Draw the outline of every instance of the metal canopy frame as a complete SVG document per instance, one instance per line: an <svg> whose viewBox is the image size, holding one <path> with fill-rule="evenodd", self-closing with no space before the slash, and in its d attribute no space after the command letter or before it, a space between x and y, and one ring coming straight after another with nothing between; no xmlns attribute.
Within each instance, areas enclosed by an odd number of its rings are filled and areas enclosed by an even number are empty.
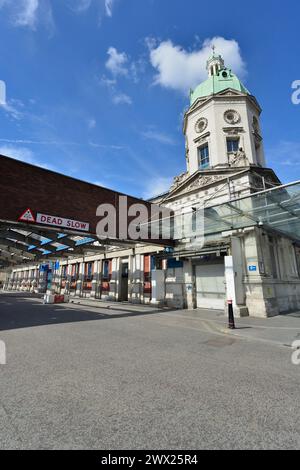
<svg viewBox="0 0 300 470"><path fill-rule="evenodd" d="M128 241L108 239L100 239L93 235L74 231L58 231L54 228L47 228L37 225L4 221L0 221L0 268L4 268L12 265L39 262L43 260L73 257L91 254L104 253L109 250L120 248L130 248L137 243Z"/></svg>
<svg viewBox="0 0 300 470"><path fill-rule="evenodd" d="M191 237L209 237L218 233L221 237L223 232L257 226L264 227L296 241L300 244L300 180L295 182L279 186L216 205L195 210L188 213L171 216L173 229L173 240L180 242L184 232L184 238ZM119 248L132 248L138 243L146 244L146 242L108 239L102 240L89 233L80 233L72 231L59 231L54 228L47 228L37 225L4 221L0 221L0 267L37 261L45 259L53 259L99 253ZM195 225L195 214L200 211L205 224ZM152 223L158 225L157 220L140 225L148 231ZM170 216L160 222L170 224ZM176 230L183 226L184 230ZM175 235L181 233L181 237Z"/></svg>

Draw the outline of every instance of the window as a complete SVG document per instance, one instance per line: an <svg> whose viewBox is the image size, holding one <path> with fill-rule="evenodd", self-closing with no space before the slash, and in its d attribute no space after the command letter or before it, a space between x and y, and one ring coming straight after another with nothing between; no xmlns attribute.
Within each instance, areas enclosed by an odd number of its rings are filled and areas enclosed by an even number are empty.
<svg viewBox="0 0 300 470"><path fill-rule="evenodd" d="M110 269L110 260L104 260L103 265L102 274L104 279L109 279Z"/></svg>
<svg viewBox="0 0 300 470"><path fill-rule="evenodd" d="M85 264L85 279L87 280L91 280L93 276L93 262L88 262L86 263Z"/></svg>
<svg viewBox="0 0 300 470"><path fill-rule="evenodd" d="M203 169L203 168L207 168L209 165L209 148L207 143L206 145L199 148L198 149L198 155L199 163L199 167Z"/></svg>
<svg viewBox="0 0 300 470"><path fill-rule="evenodd" d="M227 152L229 153L233 152L237 152L239 147L239 140L237 139L227 139Z"/></svg>
<svg viewBox="0 0 300 470"><path fill-rule="evenodd" d="M73 264L71 269L71 273L72 279L78 279L79 269L79 263L75 263L77 264Z"/></svg>

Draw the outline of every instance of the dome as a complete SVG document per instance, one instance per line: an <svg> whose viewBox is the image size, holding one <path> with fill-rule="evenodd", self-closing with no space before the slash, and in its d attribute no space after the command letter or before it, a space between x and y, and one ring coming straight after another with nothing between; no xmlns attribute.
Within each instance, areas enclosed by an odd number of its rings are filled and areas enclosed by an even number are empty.
<svg viewBox="0 0 300 470"><path fill-rule="evenodd" d="M190 102L191 106L198 98L201 98L216 94L227 89L233 89L243 93L250 94L250 93L245 87L235 74L229 69L225 67L221 63L222 68L217 67L211 71L208 78L194 89L190 94ZM214 57L211 57L208 62L208 66L210 67Z"/></svg>

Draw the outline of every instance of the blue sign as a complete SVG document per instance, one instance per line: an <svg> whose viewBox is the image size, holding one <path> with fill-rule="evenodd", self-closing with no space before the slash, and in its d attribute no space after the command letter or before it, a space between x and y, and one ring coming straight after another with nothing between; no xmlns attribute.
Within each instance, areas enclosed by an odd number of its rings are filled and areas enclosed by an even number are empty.
<svg viewBox="0 0 300 470"><path fill-rule="evenodd" d="M248 270L254 272L252 271L257 271L257 266L255 265L249 265L248 268Z"/></svg>
<svg viewBox="0 0 300 470"><path fill-rule="evenodd" d="M50 269L48 264L42 264L41 266L40 264L39 271L42 272L46 272L50 270L48 269Z"/></svg>
<svg viewBox="0 0 300 470"><path fill-rule="evenodd" d="M167 268L182 268L183 266L183 261L177 260L174 258L169 258L167 261Z"/></svg>

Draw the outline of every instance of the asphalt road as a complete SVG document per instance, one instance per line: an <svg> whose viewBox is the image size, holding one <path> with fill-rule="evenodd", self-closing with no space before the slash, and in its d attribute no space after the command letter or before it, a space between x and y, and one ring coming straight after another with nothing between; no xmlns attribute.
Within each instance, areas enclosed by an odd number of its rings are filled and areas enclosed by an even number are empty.
<svg viewBox="0 0 300 470"><path fill-rule="evenodd" d="M299 404L300 366L291 365L291 348L230 337L205 328L200 321L184 318L184 310L180 314L153 310L151 314L144 312L94 308L79 306L61 306L41 305L41 300L1 295L0 302L0 339L5 341L7 350L7 365L0 365L0 449L39 449L250 449L294 449L300 447Z"/></svg>

